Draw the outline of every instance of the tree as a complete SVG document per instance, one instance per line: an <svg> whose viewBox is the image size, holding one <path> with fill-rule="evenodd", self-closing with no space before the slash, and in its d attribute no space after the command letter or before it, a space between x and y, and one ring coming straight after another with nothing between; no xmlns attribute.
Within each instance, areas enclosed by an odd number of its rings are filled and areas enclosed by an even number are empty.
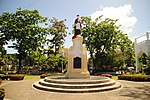
<svg viewBox="0 0 150 100"><path fill-rule="evenodd" d="M140 63L142 73L149 75L150 75L150 53L147 54L147 56L144 52L140 57L139 55L139 59L138 59Z"/></svg>
<svg viewBox="0 0 150 100"><path fill-rule="evenodd" d="M60 21L54 17L52 18L54 19L50 19L50 30L51 28L50 35L53 37L48 41L50 41L51 45L50 43L50 48L55 50L54 51L55 57L57 53L58 55L59 53L59 51L62 45L64 44L65 38L67 35L66 29L67 29L66 25L63 23L67 20L60 20Z"/></svg>
<svg viewBox="0 0 150 100"><path fill-rule="evenodd" d="M144 69L144 72L148 75L150 75L150 54L149 52L146 60L146 64L147 64Z"/></svg>
<svg viewBox="0 0 150 100"><path fill-rule="evenodd" d="M43 54L42 53L39 49L38 47L36 50L34 50L30 49L29 54L27 58L28 59L27 62L28 60L28 65L33 66L38 65L36 64L41 64L40 61L41 63L40 59L42 55L45 55Z"/></svg>
<svg viewBox="0 0 150 100"><path fill-rule="evenodd" d="M84 25L85 25L82 29L82 33L84 34L82 34L84 41L82 41L86 44L87 48L88 52L89 50L91 61L91 66L93 69L94 63L93 65L94 56L95 46L93 44L95 41L95 37L96 31L95 33L96 29L95 31L96 27L96 22L92 21L91 17L88 17L82 16L81 19Z"/></svg>
<svg viewBox="0 0 150 100"><path fill-rule="evenodd" d="M41 24L46 23L47 19L46 17L42 17L37 10L23 10L20 8L19 7L15 13L12 13L6 12L1 15L0 16L0 28L1 34L2 32L7 40L17 41L10 47L16 49L18 52L19 64L18 73L21 69L22 64L21 63L23 58L25 58L29 53L30 55L30 49L36 50L38 48L43 48L42 44L46 39L46 35L48 34L47 30L48 32L47 28L44 28L38 25Z"/></svg>
<svg viewBox="0 0 150 100"><path fill-rule="evenodd" d="M142 73L144 73L145 70L147 74L147 68L149 71L149 64L150 56L149 55L147 56L144 52L140 57L139 55L139 59L138 59L140 63Z"/></svg>
<svg viewBox="0 0 150 100"><path fill-rule="evenodd" d="M52 69L54 68L55 71L59 71L57 70L61 68L59 68L62 64L60 63L66 64L64 59L62 59L60 52L60 50L63 46L65 39L66 35L67 37L67 31L66 33L67 26L66 28L65 21L67 20L59 20L54 17L51 19L49 19L50 23L49 30L49 34L51 34L47 37L50 37L46 40L47 42L48 48L44 50L44 53L48 55L47 56L45 60L44 61L44 58L42 62L45 67Z"/></svg>
<svg viewBox="0 0 150 100"><path fill-rule="evenodd" d="M95 67L97 66L98 68L105 69L105 67L110 67L110 69L113 69L111 68L116 66L114 65L119 65L119 66L123 65L128 56L129 55L133 55L133 51L132 46L133 44L129 38L124 34L123 33L119 28L121 26L117 26L116 23L119 20L115 20L108 18L102 20L102 16L101 16L92 21L93 20L89 17L83 17L81 18L83 23L86 25L82 29L84 39L84 43L86 44L88 51L89 49L91 60L92 58L93 63ZM119 59L122 58L119 56L121 56L125 59L122 59L121 63L116 63L120 61ZM117 54L117 49L121 50L120 51L120 54Z"/></svg>
<svg viewBox="0 0 150 100"><path fill-rule="evenodd" d="M7 40L3 32L2 34L0 30L0 57L3 57L6 53L6 49L5 51L4 45L7 44Z"/></svg>

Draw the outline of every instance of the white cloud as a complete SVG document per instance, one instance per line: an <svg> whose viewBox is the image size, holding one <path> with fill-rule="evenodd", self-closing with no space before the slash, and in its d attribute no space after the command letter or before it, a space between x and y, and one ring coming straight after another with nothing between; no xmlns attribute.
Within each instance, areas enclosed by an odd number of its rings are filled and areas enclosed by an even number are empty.
<svg viewBox="0 0 150 100"><path fill-rule="evenodd" d="M105 7L100 10L99 10L95 12L90 15L93 20L101 15L103 15L103 18L106 18L119 19L117 23L117 24L122 26L120 28L126 35L126 32L129 36L129 32L130 34L133 30L133 28L137 21L137 19L134 15L133 17L132 14L133 10L131 5L129 4L127 5L116 7Z"/></svg>

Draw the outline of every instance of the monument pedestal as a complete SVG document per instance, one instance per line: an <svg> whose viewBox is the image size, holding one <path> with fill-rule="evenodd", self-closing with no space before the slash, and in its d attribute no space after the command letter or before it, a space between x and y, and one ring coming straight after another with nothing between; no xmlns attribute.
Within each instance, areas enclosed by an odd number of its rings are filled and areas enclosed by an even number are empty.
<svg viewBox="0 0 150 100"><path fill-rule="evenodd" d="M70 47L68 51L68 63L67 74L66 72L65 77L70 78L79 79L84 78L82 79L87 78L91 77L90 76L87 66L87 51L86 47L82 45L83 39L84 38L80 35L77 35L76 38L75 38L71 41L73 41L73 46Z"/></svg>

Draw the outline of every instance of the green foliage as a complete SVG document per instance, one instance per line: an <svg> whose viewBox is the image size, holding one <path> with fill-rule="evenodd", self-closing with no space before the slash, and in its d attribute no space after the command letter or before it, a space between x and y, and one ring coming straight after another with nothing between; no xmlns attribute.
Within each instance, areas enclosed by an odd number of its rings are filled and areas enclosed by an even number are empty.
<svg viewBox="0 0 150 100"><path fill-rule="evenodd" d="M84 23L84 27L82 29L82 34L84 38L84 43L86 44L88 51L89 49L91 60L91 64L95 64L91 66L98 66L98 69L105 69L106 67L110 67L111 70L112 68L113 67L120 67L120 66L125 64L126 63L132 64L133 66L134 61L134 57L133 44L131 40L124 34L123 35L122 31L118 28L121 27L116 25L117 20L112 20L114 19L107 18L103 20L102 19L103 16L99 16L94 22L90 17L83 17L81 18L83 23ZM102 68L99 68L100 67Z"/></svg>
<svg viewBox="0 0 150 100"><path fill-rule="evenodd" d="M138 60L139 60L141 68L140 71L141 69L142 73L146 73L146 74L150 75L150 54L148 54L148 56L144 53L140 56L139 56Z"/></svg>
<svg viewBox="0 0 150 100"><path fill-rule="evenodd" d="M37 10L23 10L20 8L18 8L15 13L5 12L4 13L0 15L0 63L2 63L2 61L8 62L6 63L13 64L14 62L18 62L17 60L19 60L19 64L18 72L20 72L22 65L22 60L24 60L24 64L27 65L33 66L37 65L41 67L52 68L57 66L58 67L62 61L62 58L59 58L60 49L64 43L64 39L67 35L65 21L67 20L59 20L55 18L49 19L50 24L48 29L47 26L44 25L48 25L48 18L46 17L41 16ZM15 41L12 46L8 46L11 48L17 49L18 53L16 56L17 58L9 56L10 57L5 57L6 59L3 58L6 53L6 51L3 46L9 41ZM43 47L47 44L49 46L48 50ZM51 37L48 40L47 37Z"/></svg>
<svg viewBox="0 0 150 100"><path fill-rule="evenodd" d="M142 65L144 65L144 66L142 66L144 70L145 74L150 75L150 54L148 54L148 56L146 56L146 61L143 61L143 64ZM145 60L145 59L142 59ZM146 65L145 65L146 64Z"/></svg>
<svg viewBox="0 0 150 100"><path fill-rule="evenodd" d="M8 43L5 41L7 41L3 33L2 34L0 30L0 59L4 57L5 56L7 52L4 47L5 43L6 44Z"/></svg>
<svg viewBox="0 0 150 100"><path fill-rule="evenodd" d="M43 53L42 51L37 48L36 50L32 50L32 49L31 47L28 55L28 65L33 66L38 65L36 64L41 65L42 63L46 58L46 57Z"/></svg>
<svg viewBox="0 0 150 100"><path fill-rule="evenodd" d="M6 58L7 62L6 60L7 64L15 66L18 62L18 60L16 54L7 54L5 58Z"/></svg>
<svg viewBox="0 0 150 100"><path fill-rule="evenodd" d="M4 57L4 54L5 56L7 52L6 51L4 47L2 46L4 45L0 45L0 57Z"/></svg>
<svg viewBox="0 0 150 100"><path fill-rule="evenodd" d="M9 47L16 49L18 52L19 64L19 68L18 72L21 68L21 62L23 58L27 56L31 48L33 49L31 50L36 50L38 48L43 48L42 45L45 40L47 39L44 37L48 34L47 29L48 28L43 28L39 26L40 22L41 24L46 23L47 19L46 17L42 17L37 10L21 10L19 7L15 13L4 12L1 16L0 14L0 30L3 35L5 38L5 40L10 40L15 41L17 42L12 44L14 45Z"/></svg>
<svg viewBox="0 0 150 100"><path fill-rule="evenodd" d="M58 53L59 55L59 51L63 44L64 44L65 38L67 35L66 28L67 30L67 28L64 22L67 20L59 20L54 17L51 19L50 20L50 35L52 36L51 39L47 40L51 43L49 44L51 49L53 48L54 50L55 57Z"/></svg>
<svg viewBox="0 0 150 100"><path fill-rule="evenodd" d="M1 32L1 29L0 32L0 58L5 57L3 56L7 53L4 47L4 45L8 44L7 43L7 39L8 40L5 35L5 34ZM0 18L1 20L1 15Z"/></svg>
<svg viewBox="0 0 150 100"><path fill-rule="evenodd" d="M54 56L56 55L53 54L49 55L49 56L47 60L47 65L48 63L49 67L54 68L52 67L58 66L59 60L59 56Z"/></svg>

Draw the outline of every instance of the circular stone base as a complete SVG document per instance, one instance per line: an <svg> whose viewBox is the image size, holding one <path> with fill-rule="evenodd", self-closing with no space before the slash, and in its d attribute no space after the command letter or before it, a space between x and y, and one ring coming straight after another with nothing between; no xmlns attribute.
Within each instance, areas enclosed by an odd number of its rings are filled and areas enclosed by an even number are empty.
<svg viewBox="0 0 150 100"><path fill-rule="evenodd" d="M91 76L90 78L82 79L70 79L63 76L55 76L51 77L47 77L46 76L45 81L54 83L58 83L71 84L91 84L98 83L102 83L110 81L110 78L101 76Z"/></svg>
<svg viewBox="0 0 150 100"><path fill-rule="evenodd" d="M100 76L91 76L90 78L84 79L67 79L66 77L62 76L55 76L51 77L46 77L45 79L41 79L41 80L33 84L34 87L38 89L49 91L58 92L77 93L81 93L94 92L98 92L112 90L117 89L121 87L121 84L115 81L110 79L111 78Z"/></svg>

